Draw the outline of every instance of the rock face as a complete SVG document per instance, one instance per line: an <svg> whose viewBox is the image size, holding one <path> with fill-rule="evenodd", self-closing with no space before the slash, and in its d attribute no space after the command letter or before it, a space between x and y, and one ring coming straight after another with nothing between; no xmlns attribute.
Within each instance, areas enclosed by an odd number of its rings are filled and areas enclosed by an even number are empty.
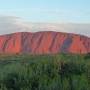
<svg viewBox="0 0 90 90"><path fill-rule="evenodd" d="M28 32L20 32L11 34L3 35L0 36L0 53L10 54L23 53L38 54L47 54L62 53L68 53L83 54L90 53L90 38L83 36L75 34L66 33L56 32L48 31L45 31L41 32L32 33Z"/></svg>

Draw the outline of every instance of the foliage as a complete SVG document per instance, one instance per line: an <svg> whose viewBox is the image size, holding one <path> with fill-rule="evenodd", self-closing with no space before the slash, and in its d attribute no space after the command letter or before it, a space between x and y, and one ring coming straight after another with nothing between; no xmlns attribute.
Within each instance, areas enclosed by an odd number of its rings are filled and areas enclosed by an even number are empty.
<svg viewBox="0 0 90 90"><path fill-rule="evenodd" d="M32 55L26 54L28 55L0 55L0 90L90 90L90 60L89 55L75 55L65 54L47 55Z"/></svg>

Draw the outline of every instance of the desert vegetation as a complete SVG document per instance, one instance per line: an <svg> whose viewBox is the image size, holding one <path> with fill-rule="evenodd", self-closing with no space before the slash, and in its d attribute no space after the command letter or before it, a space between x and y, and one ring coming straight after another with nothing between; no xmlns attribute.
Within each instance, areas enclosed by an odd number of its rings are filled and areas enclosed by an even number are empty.
<svg viewBox="0 0 90 90"><path fill-rule="evenodd" d="M81 55L65 54L47 55L28 55L30 54L24 55L20 55L16 54L18 55L0 55L0 90L90 90L90 54L85 55Z"/></svg>

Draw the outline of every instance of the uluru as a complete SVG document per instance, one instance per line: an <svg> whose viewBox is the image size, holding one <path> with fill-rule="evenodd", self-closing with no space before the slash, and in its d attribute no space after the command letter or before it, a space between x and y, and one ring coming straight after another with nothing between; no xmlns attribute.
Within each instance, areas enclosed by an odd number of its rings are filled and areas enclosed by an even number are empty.
<svg viewBox="0 0 90 90"><path fill-rule="evenodd" d="M81 54L85 54L90 53L90 38L86 36L80 35L78 34L66 33L51 31L42 31L40 32L20 32L9 34L1 35L0 38L0 53L9 54L23 53L36 54L49 54L62 53L66 53Z"/></svg>

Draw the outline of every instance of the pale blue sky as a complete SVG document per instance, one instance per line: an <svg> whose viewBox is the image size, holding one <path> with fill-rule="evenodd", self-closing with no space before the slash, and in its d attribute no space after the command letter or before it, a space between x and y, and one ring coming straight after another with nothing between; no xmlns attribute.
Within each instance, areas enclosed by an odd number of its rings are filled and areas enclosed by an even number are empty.
<svg viewBox="0 0 90 90"><path fill-rule="evenodd" d="M8 16L14 16L23 18L25 20L33 22L66 22L81 23L90 23L90 0L0 0L0 15L3 16L1 15Z"/></svg>

